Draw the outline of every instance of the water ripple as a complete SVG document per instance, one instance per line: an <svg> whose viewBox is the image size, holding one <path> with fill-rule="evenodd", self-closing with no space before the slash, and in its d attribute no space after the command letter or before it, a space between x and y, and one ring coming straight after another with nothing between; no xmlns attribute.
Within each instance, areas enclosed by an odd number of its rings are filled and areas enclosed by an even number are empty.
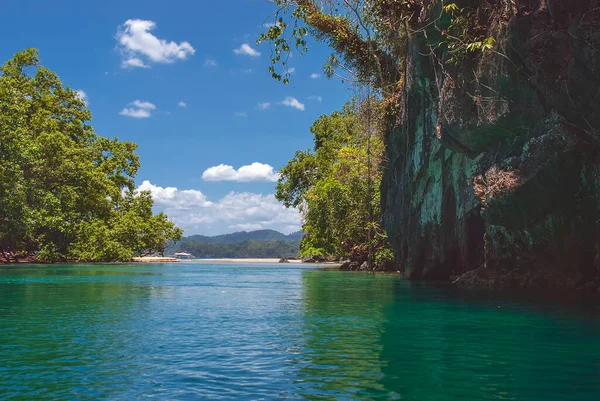
<svg viewBox="0 0 600 401"><path fill-rule="evenodd" d="M395 276L345 273L328 270L317 270L295 265L190 264L134 266L112 265L0 268L0 400L192 399L243 400L301 399L320 400L545 400L600 400L600 312L598 299L560 299L554 296L458 290L450 287L399 281Z"/></svg>

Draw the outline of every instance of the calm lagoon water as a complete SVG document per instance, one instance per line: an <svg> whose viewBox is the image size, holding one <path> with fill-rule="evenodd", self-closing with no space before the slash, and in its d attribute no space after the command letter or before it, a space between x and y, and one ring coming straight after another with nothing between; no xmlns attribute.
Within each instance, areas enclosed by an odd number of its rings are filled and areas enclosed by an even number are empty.
<svg viewBox="0 0 600 401"><path fill-rule="evenodd" d="M600 401L600 311L598 299L569 299L557 294L539 295L459 290L449 286L399 281L395 276L341 272L296 265L187 263L171 265L0 266L0 400L158 399L163 400L229 399L390 400L591 400Z"/></svg>

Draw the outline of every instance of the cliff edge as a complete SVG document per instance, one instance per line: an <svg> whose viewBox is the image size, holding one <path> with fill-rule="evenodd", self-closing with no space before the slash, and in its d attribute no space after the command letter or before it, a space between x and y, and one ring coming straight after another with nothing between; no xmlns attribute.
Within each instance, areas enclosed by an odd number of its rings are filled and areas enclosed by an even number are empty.
<svg viewBox="0 0 600 401"><path fill-rule="evenodd" d="M477 11L476 18L496 40L495 48L451 66L447 62L453 51L436 52L431 45L435 32L415 32L408 37L401 105L391 119L387 137L387 164L382 185L383 222L393 247L397 264L405 278L451 280L465 284L586 289L600 292L600 0L533 0L527 1L482 0L457 2L470 4ZM439 11L439 7L423 7L419 17L423 22Z"/></svg>

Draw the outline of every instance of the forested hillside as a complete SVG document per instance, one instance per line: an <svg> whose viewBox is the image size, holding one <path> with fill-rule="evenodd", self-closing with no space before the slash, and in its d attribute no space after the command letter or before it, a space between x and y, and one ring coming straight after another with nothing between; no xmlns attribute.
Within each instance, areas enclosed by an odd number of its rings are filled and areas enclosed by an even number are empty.
<svg viewBox="0 0 600 401"><path fill-rule="evenodd" d="M190 253L197 258L289 258L298 256L302 232L295 232L287 235L274 230L258 230L249 232L245 231L215 236L192 235L184 238L178 243L170 243L165 250L167 254L171 255L177 252L183 252Z"/></svg>
<svg viewBox="0 0 600 401"><path fill-rule="evenodd" d="M298 256L299 248L299 242L295 241L272 241L274 240L262 241L250 240L234 243L204 243L187 239L182 241L179 247L179 251L190 253L197 258L290 258Z"/></svg>
<svg viewBox="0 0 600 401"><path fill-rule="evenodd" d="M244 231L214 236L193 235L184 238L185 240L189 240L197 242L208 243L230 244L248 241L273 241L298 242L301 240L303 233L299 231L287 235L274 230L258 230L249 232Z"/></svg>

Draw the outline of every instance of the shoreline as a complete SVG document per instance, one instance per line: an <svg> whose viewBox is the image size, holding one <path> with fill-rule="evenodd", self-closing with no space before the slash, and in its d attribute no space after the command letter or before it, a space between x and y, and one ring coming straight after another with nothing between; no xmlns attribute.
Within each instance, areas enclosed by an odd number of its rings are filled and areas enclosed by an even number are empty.
<svg viewBox="0 0 600 401"><path fill-rule="evenodd" d="M280 263L281 258L212 258L210 259L184 259L180 260L184 263L186 262L203 263L211 263L215 262L222 263ZM294 263L302 263L302 259L287 259L288 262L281 262L281 264Z"/></svg>
<svg viewBox="0 0 600 401"><path fill-rule="evenodd" d="M301 259L291 259L283 258L287 262L280 262L281 258L224 258L190 259L181 259L170 257L134 257L130 262L87 262L65 261L51 263L37 260L33 257L24 257L7 260L0 257L0 265L36 264L37 265L73 264L86 264L90 263L95 264L126 264L131 263L135 264L150 263L246 263L250 264L261 263L299 264L312 265L328 265L333 266L340 265L340 263L334 262L303 263Z"/></svg>
<svg viewBox="0 0 600 401"><path fill-rule="evenodd" d="M227 258L193 259L195 258L187 259L181 259L170 257L137 257L132 259L132 263L215 263L213 262L222 263L280 263L281 258ZM291 263L302 263L301 259L292 259L294 260L285 259L289 262L281 262L282 264Z"/></svg>
<svg viewBox="0 0 600 401"><path fill-rule="evenodd" d="M132 258L131 262L134 263L176 263L180 262L180 260L176 258L170 257L152 257L146 256L144 257L136 257Z"/></svg>

